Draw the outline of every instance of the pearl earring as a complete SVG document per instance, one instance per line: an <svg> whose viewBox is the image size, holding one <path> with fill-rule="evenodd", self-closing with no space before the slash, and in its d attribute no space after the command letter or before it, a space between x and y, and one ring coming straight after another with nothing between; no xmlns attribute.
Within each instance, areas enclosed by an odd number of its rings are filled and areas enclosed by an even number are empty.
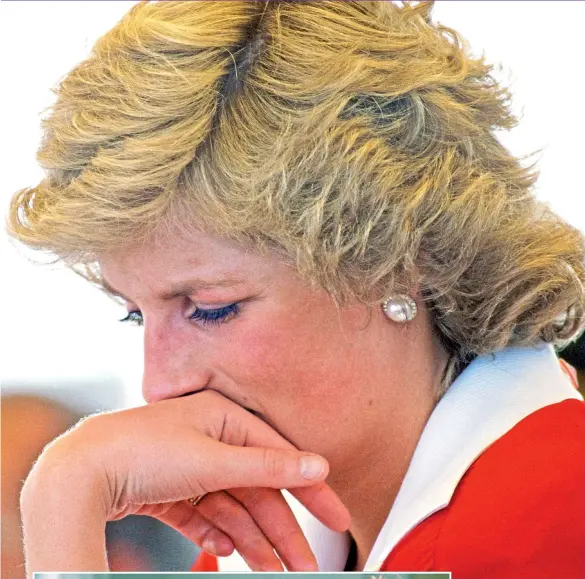
<svg viewBox="0 0 585 579"><path fill-rule="evenodd" d="M396 322L402 323L410 321L416 316L417 310L417 305L413 298L404 294L396 294L398 295L393 295L383 302L382 307L385 314L388 318Z"/></svg>

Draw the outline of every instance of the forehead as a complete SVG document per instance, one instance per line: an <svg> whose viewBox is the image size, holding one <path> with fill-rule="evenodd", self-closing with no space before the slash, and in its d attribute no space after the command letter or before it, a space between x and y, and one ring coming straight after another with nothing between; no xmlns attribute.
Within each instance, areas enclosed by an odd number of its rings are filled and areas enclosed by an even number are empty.
<svg viewBox="0 0 585 579"><path fill-rule="evenodd" d="M244 283L248 281L267 281L275 277L294 273L291 265L284 263L283 259L273 254L261 252L251 246L202 232L195 231L187 233L175 233L153 237L142 243L131 244L123 249L99 255L98 260L101 272L106 284L117 287L120 281L132 280L137 283L145 284L157 291L168 291L169 285L176 286L191 280L199 279L202 283L223 281L232 283Z"/></svg>

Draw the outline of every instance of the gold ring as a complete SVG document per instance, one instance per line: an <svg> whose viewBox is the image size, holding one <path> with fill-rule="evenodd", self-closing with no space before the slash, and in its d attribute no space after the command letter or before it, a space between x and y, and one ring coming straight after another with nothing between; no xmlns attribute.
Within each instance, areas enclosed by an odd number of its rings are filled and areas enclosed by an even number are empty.
<svg viewBox="0 0 585 579"><path fill-rule="evenodd" d="M192 497L186 500L194 507L207 495L205 494L203 494L195 497Z"/></svg>

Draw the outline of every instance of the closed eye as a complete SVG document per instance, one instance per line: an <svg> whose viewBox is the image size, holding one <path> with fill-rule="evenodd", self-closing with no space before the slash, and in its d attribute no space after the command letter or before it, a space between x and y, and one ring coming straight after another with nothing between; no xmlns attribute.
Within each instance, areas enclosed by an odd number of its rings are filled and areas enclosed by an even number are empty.
<svg viewBox="0 0 585 579"><path fill-rule="evenodd" d="M239 303L235 303L224 307L212 309L208 309L196 308L194 312L189 316L189 319L199 321L204 325L215 325L226 322L230 319L236 316L239 312ZM139 310L135 310L128 312L127 316L118 321L128 323L139 326L142 326L144 322L142 314Z"/></svg>
<svg viewBox="0 0 585 579"><path fill-rule="evenodd" d="M120 322L129 323L139 326L143 326L143 317L141 312L137 310L132 311L128 312L127 316L119 320Z"/></svg>
<svg viewBox="0 0 585 579"><path fill-rule="evenodd" d="M215 309L205 309L197 308L189 317L193 320L200 320L204 325L211 324L218 324L226 322L239 313L239 303L235 303L227 306Z"/></svg>

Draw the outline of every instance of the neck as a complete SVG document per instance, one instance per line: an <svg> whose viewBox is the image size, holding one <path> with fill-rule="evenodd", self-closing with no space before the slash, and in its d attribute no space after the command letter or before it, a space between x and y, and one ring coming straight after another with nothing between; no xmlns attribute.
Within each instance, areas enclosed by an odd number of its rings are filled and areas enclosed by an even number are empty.
<svg viewBox="0 0 585 579"><path fill-rule="evenodd" d="M393 505L423 430L436 404L435 392L447 360L446 356L440 355L422 377L420 369L411 378L410 384L425 384L429 386L409 389L408 399L401 405L391 404L392 414L384 412L384 401L379 402L381 407L377 413L381 420L368 429L369 435L356 446L350 463L345 461L342 468L332 470L328 482L347 507L352 517L350 533L357 546L357 562L353 571L362 571L368 557Z"/></svg>
<svg viewBox="0 0 585 579"><path fill-rule="evenodd" d="M351 468L345 468L343 474L329 483L347 507L352 517L352 523L349 531L357 546L357 562L354 571L362 571L368 557L394 503L423 429L435 405L430 403L427 408L420 413L415 428L410 429L409 435L398 440L394 437L387 437L388 445L379 445L371 452L362 455L352 464Z"/></svg>

